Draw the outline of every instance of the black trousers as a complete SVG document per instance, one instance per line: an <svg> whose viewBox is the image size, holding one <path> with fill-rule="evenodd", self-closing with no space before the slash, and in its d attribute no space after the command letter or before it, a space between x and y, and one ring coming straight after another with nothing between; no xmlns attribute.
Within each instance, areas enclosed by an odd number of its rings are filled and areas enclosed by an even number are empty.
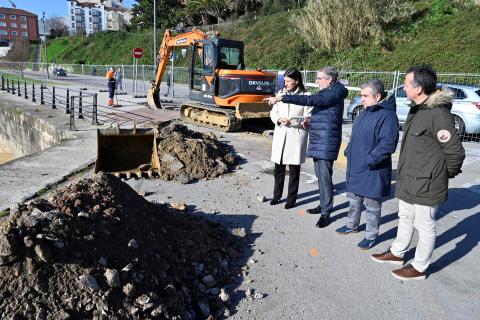
<svg viewBox="0 0 480 320"><path fill-rule="evenodd" d="M293 203L296 201L298 192L299 185L300 171L300 165L289 165L289 173L290 175L288 188L287 203ZM274 176L274 190L273 199L281 199L283 192L284 183L286 170L286 165L283 165L275 163Z"/></svg>
<svg viewBox="0 0 480 320"><path fill-rule="evenodd" d="M109 98L109 99L113 99L116 86L116 81L114 80L109 80L108 82Z"/></svg>

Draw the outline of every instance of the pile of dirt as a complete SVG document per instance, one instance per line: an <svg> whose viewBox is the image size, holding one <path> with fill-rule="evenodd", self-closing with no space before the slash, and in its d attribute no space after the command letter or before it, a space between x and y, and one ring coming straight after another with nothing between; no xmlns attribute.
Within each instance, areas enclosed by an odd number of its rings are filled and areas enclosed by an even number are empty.
<svg viewBox="0 0 480 320"><path fill-rule="evenodd" d="M166 180L176 180L182 183L187 183L197 179L214 178L228 172L233 167L235 159L234 154L228 146L218 140L212 131L208 134L192 131L182 124L177 122L172 122L165 126L159 128L159 135L158 152L160 163L160 168L158 172L161 179Z"/></svg>
<svg viewBox="0 0 480 320"><path fill-rule="evenodd" d="M229 290L233 274L239 271L234 261L240 254L242 241L216 224L174 209L168 205L148 202L121 180L111 175L100 173L92 179L85 179L67 186L46 199L39 199L13 208L8 218L3 221L0 228L0 314L2 319L204 319L211 315L217 318L229 312Z"/></svg>

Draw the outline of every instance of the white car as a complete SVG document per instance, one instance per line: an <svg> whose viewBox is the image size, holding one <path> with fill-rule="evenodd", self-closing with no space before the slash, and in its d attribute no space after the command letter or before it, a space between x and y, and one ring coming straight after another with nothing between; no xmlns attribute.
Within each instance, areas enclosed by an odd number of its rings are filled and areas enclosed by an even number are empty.
<svg viewBox="0 0 480 320"><path fill-rule="evenodd" d="M480 87L451 84L438 84L439 88L446 87L454 92L454 98L452 102L452 109L451 111L455 120L455 125L460 135L463 136L467 134L480 134ZM409 105L411 103L407 98L402 85L396 88L394 92L396 99L397 111L396 111L399 121L401 127L405 122L410 109ZM359 96L352 99L347 111L347 117L353 120L363 108L363 107Z"/></svg>

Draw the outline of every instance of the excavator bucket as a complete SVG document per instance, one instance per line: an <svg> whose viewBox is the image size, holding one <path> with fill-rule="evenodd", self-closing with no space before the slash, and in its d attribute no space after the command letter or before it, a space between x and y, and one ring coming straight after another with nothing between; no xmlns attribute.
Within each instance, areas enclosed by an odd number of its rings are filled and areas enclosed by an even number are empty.
<svg viewBox="0 0 480 320"><path fill-rule="evenodd" d="M238 103L236 107L235 113L236 117L243 120L246 119L267 118L270 116L270 112L272 108L268 103L262 102L248 102L246 103Z"/></svg>
<svg viewBox="0 0 480 320"><path fill-rule="evenodd" d="M97 158L94 171L96 173L101 171L115 174L117 176L125 176L129 178L133 175L140 177L145 174L150 177L158 171L159 167L159 162L157 148L157 135L155 129L121 129L105 129L97 130Z"/></svg>
<svg viewBox="0 0 480 320"><path fill-rule="evenodd" d="M147 102L149 107L153 109L160 109L162 108L160 98L160 92L158 89L152 88L148 90L147 97Z"/></svg>

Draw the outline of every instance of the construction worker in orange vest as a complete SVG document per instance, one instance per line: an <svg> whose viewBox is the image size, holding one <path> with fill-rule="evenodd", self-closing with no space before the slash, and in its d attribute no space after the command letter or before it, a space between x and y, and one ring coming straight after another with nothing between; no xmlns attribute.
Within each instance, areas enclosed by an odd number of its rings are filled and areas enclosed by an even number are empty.
<svg viewBox="0 0 480 320"><path fill-rule="evenodd" d="M109 93L108 106L114 106L113 101L116 85L115 73L115 69L114 67L110 67L110 68L106 74L106 78L108 79L108 87Z"/></svg>

